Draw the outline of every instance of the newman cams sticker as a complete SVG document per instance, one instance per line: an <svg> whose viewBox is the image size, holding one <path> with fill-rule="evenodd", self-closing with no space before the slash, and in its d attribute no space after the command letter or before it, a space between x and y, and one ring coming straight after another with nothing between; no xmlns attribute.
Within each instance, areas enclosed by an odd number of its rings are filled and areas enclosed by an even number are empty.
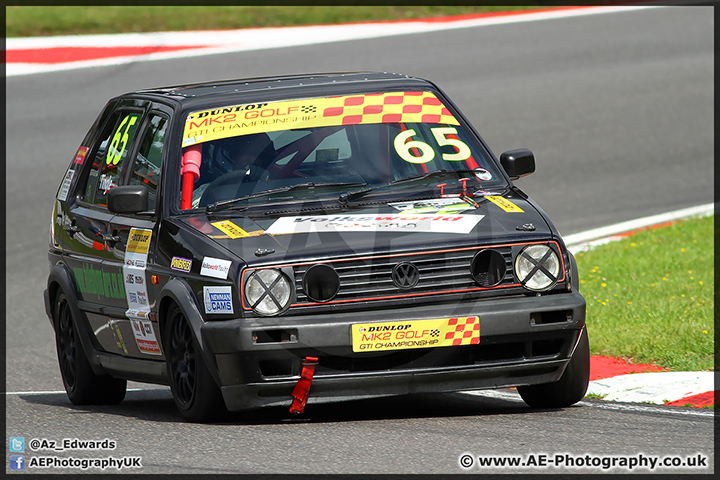
<svg viewBox="0 0 720 480"><path fill-rule="evenodd" d="M353 214L351 215L329 215L298 217L283 217L276 220L265 232L269 234L286 234L332 232L420 232L469 234L478 223L484 215L466 215L412 214L408 215L398 214L385 214L373 215Z"/></svg>
<svg viewBox="0 0 720 480"><path fill-rule="evenodd" d="M455 346L479 344L480 332L479 316L463 317L437 319L358 324L351 325L353 352L393 350Z"/></svg>
<svg viewBox="0 0 720 480"><path fill-rule="evenodd" d="M205 313L210 314L234 314L232 298L232 287L228 286L203 286L203 293Z"/></svg>

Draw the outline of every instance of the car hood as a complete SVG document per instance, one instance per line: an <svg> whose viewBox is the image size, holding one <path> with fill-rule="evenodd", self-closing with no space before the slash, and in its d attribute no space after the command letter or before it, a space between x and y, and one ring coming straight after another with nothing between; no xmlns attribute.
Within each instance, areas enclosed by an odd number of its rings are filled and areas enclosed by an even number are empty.
<svg viewBox="0 0 720 480"><path fill-rule="evenodd" d="M430 249L529 241L552 238L552 228L541 212L528 200L511 192L504 196L498 195L475 196L472 200L464 201L456 196L417 201L394 202L357 208L352 208L327 214L314 209L306 213L299 209L248 216L243 212L225 211L222 216L202 214L184 219L187 224L210 238L251 265L362 255L409 252Z"/></svg>

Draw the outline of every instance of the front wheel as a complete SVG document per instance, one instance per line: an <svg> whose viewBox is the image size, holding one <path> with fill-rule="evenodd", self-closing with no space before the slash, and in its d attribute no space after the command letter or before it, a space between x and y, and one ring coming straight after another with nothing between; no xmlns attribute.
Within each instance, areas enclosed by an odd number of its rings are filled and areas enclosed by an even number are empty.
<svg viewBox="0 0 720 480"><path fill-rule="evenodd" d="M204 361L199 347L188 322L182 310L176 306L172 310L168 318L165 332L166 356L173 398L178 409L185 418L193 422L205 422L221 417L226 411L220 390L211 375Z"/></svg>
<svg viewBox="0 0 720 480"><path fill-rule="evenodd" d="M582 328L581 337L573 355L564 372L558 381L552 383L517 387L517 389L522 398L531 408L559 408L572 405L582 400L588 388L590 367L589 366L589 343L586 328Z"/></svg>
<svg viewBox="0 0 720 480"><path fill-rule="evenodd" d="M127 380L114 378L108 375L95 375L86 357L79 340L78 323L74 317L66 295L61 291L56 298L54 313L56 343L59 365L65 389L70 400L74 405L109 404L119 403L125 398Z"/></svg>

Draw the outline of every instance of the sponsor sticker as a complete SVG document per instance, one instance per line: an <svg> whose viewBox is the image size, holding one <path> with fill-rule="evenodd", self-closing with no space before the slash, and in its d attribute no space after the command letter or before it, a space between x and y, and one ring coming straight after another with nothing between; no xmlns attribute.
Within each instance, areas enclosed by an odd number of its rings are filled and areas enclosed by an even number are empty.
<svg viewBox="0 0 720 480"><path fill-rule="evenodd" d="M240 238L249 236L247 232L230 221L226 220L227 221L222 221L212 222L211 224L228 235L232 239Z"/></svg>
<svg viewBox="0 0 720 480"><path fill-rule="evenodd" d="M172 270L181 271L188 273L191 271L192 264L192 260L187 258L179 257L173 257L171 261L171 265L170 266Z"/></svg>
<svg viewBox="0 0 720 480"><path fill-rule="evenodd" d="M204 257L200 274L202 275L222 279L227 279L232 262L228 260L224 260L210 257Z"/></svg>
<svg viewBox="0 0 720 480"><path fill-rule="evenodd" d="M142 353L153 355L161 355L161 351L151 322L146 320L131 319L133 333L135 337L138 348Z"/></svg>
<svg viewBox="0 0 720 480"><path fill-rule="evenodd" d="M216 109L193 112L186 118L182 143L183 147L195 144L229 137L256 133L305 128L362 124L393 123L422 123L460 125L458 121L433 93L422 91L406 91L342 96L255 104L233 105Z"/></svg>
<svg viewBox="0 0 720 480"><path fill-rule="evenodd" d="M88 147L82 146L81 146L78 151L74 160L74 163L77 164L81 165L83 164L86 157L88 151Z"/></svg>
<svg viewBox="0 0 720 480"><path fill-rule="evenodd" d="M144 317L148 312L149 302L146 284L146 267L152 231L143 229L131 228L129 234L128 241L124 258L123 273L124 286L127 293L128 310L126 312L126 316L131 319L140 317L140 311Z"/></svg>
<svg viewBox="0 0 720 480"><path fill-rule="evenodd" d="M389 322L356 324L351 325L353 352L395 350L406 349L470 345L478 344L480 339L480 331L479 316L463 317L423 320L416 320Z"/></svg>
<svg viewBox="0 0 720 480"><path fill-rule="evenodd" d="M102 297L117 299L124 299L126 296L122 275L118 273L105 272L87 263L83 263L81 267L77 267L73 268L74 277L77 289L84 294L95 295Z"/></svg>
<svg viewBox="0 0 720 480"><path fill-rule="evenodd" d="M203 288L205 311L208 314L221 314L234 313L232 298L232 287L228 286L204 286Z"/></svg>
<svg viewBox="0 0 720 480"><path fill-rule="evenodd" d="M58 193L57 199L61 201L66 201L75 172L75 169L69 169L66 173L61 185L60 189Z"/></svg>
<svg viewBox="0 0 720 480"><path fill-rule="evenodd" d="M507 199L501 196L485 196L485 198L489 200L498 206L506 212L523 212L523 210L519 207Z"/></svg>
<svg viewBox="0 0 720 480"><path fill-rule="evenodd" d="M431 199L412 202L401 202L389 203L388 205L398 210L404 214L456 214L463 211L472 210L469 204L457 197L445 197L443 198Z"/></svg>
<svg viewBox="0 0 720 480"><path fill-rule="evenodd" d="M351 215L332 215L297 217L284 217L277 219L265 232L269 234L287 234L319 232L420 232L469 234L484 215L473 215L413 214L379 214L373 215L353 214Z"/></svg>
<svg viewBox="0 0 720 480"><path fill-rule="evenodd" d="M133 228L130 231L127 245L126 252L142 254L147 255L148 253L152 231Z"/></svg>
<svg viewBox="0 0 720 480"><path fill-rule="evenodd" d="M118 322L118 321L112 319L108 319L108 324L113 335L115 341L118 348L122 350L125 355L129 354L128 353Z"/></svg>

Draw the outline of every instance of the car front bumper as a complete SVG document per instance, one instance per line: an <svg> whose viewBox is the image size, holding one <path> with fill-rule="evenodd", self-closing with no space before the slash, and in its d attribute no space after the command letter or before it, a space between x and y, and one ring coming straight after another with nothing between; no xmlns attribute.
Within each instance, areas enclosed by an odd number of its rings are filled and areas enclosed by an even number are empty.
<svg viewBox="0 0 720 480"><path fill-rule="evenodd" d="M308 403L417 393L483 389L547 383L559 380L571 356L585 322L585 300L578 292L539 296L520 296L398 308L344 312L329 312L322 315L296 315L265 318L249 318L204 323L201 330L203 347L213 354L226 406L232 411L276 405L290 405L292 398L291 393L300 377L303 358L318 357ZM461 317L478 316L480 324L480 342L476 345L406 349L376 352L352 352L351 324Z"/></svg>

